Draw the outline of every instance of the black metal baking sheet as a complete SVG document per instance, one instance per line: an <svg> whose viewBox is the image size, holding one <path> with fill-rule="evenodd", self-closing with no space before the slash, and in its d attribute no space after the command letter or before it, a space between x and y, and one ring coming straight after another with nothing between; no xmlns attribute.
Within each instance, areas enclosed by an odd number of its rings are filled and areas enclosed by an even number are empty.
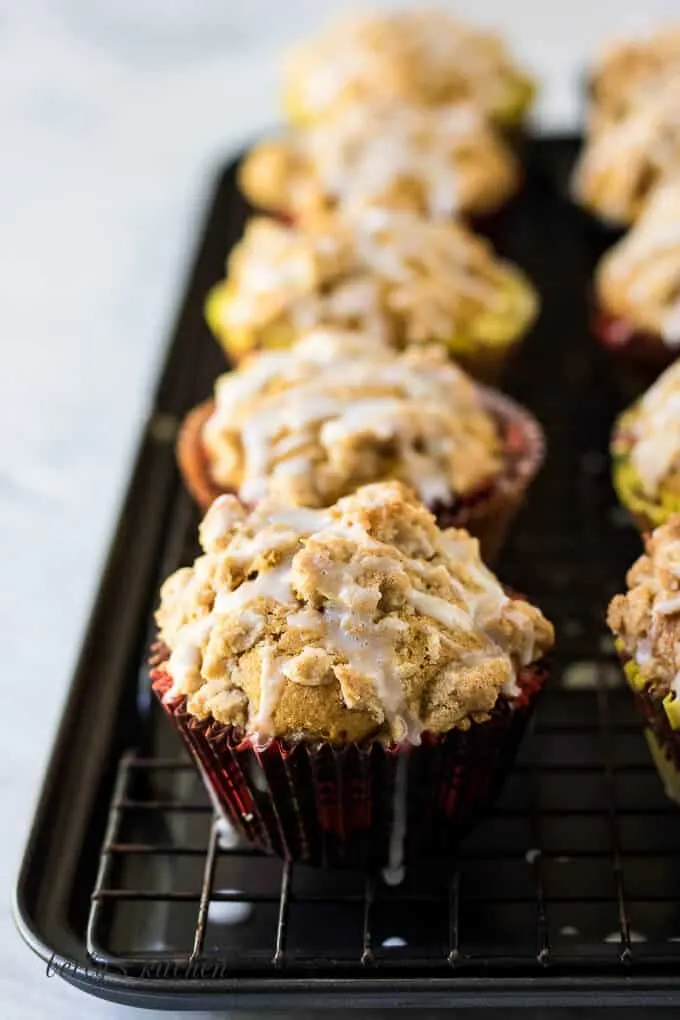
<svg viewBox="0 0 680 1020"><path fill-rule="evenodd" d="M619 384L588 332L588 283L604 238L568 200L567 183L577 146L576 139L544 139L530 143L524 192L488 227L498 248L525 268L540 289L543 313L511 369L506 388L533 409L548 433L548 460L526 503L498 570L504 581L534 599L556 624L559 641L554 674L503 797L488 819L466 841L457 860L413 870L396 890L367 875L327 874L264 857L247 847L228 845L215 827L209 802L178 742L148 694L145 660L158 584L167 573L193 556L197 515L174 470L173 443L182 413L209 393L213 377L226 366L202 319L203 295L222 274L226 254L241 232L246 210L235 189L235 164L220 175L136 465L56 743L16 889L16 917L23 938L54 970L85 991L126 1004L173 1008L367 1006L628 1006L680 1004L680 812L664 798L602 622L604 609L640 546L609 486L607 443L611 421L624 400Z"/></svg>

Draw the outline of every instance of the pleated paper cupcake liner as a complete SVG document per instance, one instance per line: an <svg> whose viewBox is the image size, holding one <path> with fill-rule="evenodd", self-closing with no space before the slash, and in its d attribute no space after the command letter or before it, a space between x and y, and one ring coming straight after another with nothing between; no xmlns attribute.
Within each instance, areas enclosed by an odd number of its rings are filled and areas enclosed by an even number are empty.
<svg viewBox="0 0 680 1020"><path fill-rule="evenodd" d="M332 744L316 740L274 738L262 744L210 718L199 720L187 712L185 696L172 696L170 676L161 668L152 670L152 687L202 773L213 800L236 830L259 848L288 860L332 868L386 869L397 881L404 866L421 858L450 856L469 829L482 818L508 773L547 672L543 664L525 670L519 680L520 694L513 698L500 697L487 721L441 735L424 733L420 745L404 743L391 746L375 739L362 743Z"/></svg>
<svg viewBox="0 0 680 1020"><path fill-rule="evenodd" d="M643 393L676 358L679 352L668 346L661 336L639 330L621 318L609 314L601 309L595 308L592 318L594 334L611 359L614 375L619 391L624 398L631 400Z"/></svg>

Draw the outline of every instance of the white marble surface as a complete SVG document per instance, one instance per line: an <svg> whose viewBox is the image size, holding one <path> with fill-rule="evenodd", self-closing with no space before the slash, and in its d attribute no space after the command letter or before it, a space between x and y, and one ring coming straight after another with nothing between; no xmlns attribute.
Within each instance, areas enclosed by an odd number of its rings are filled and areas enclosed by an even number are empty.
<svg viewBox="0 0 680 1020"><path fill-rule="evenodd" d="M0 789L5 822L0 848L0 880L9 891L120 499L202 205L214 166L231 148L276 119L276 55L283 43L310 28L339 4L323 0L0 0L0 451L0 623L4 651L3 688L21 725L6 727L0 746ZM609 31L614 6L618 29L638 26L678 9L672 0L619 0L615 6L578 0L555 4L534 0L476 0L476 19L498 24L545 83L539 111L544 128L571 127L577 118L577 78L584 58ZM41 965L18 940L6 910L0 920L0 1016L13 1020L94 1020L132 1015L133 1011L92 1000L55 979L46 981Z"/></svg>

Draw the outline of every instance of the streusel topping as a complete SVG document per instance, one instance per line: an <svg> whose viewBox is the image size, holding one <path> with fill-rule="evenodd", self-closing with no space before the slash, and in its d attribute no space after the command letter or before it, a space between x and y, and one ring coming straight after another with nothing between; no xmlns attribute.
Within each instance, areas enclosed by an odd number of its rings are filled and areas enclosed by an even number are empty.
<svg viewBox="0 0 680 1020"><path fill-rule="evenodd" d="M632 110L646 102L671 79L680 73L680 25L668 25L646 37L614 41L606 47L594 65L590 78L592 109L590 121L592 129L599 130L628 115Z"/></svg>
<svg viewBox="0 0 680 1020"><path fill-rule="evenodd" d="M617 595L609 605L608 624L629 657L634 660L644 680L661 688L664 694L671 690L680 697L680 517L676 516L655 530L645 541L645 552L636 562L627 574L628 592L624 595Z"/></svg>
<svg viewBox="0 0 680 1020"><path fill-rule="evenodd" d="M367 482L394 478L408 483L427 504L452 503L459 497L487 486L503 467L497 424L485 409L479 388L437 347L412 348L400 354L359 334L316 329L289 351L262 353L253 357L240 368L219 378L215 388L215 410L202 431L212 479L226 489L236 490L247 503L271 495L294 506L325 507Z"/></svg>
<svg viewBox="0 0 680 1020"><path fill-rule="evenodd" d="M651 196L639 218L627 234L604 256L597 271L596 285L601 307L640 329L661 337L669 347L680 347L680 182L674 181L658 187Z"/></svg>
<svg viewBox="0 0 680 1020"><path fill-rule="evenodd" d="M518 88L526 102L531 96L532 82L518 67L497 35L465 25L443 10L413 10L378 12L333 22L324 33L296 47L290 54L285 67L286 91L308 118L317 118L353 103L370 103L386 95L397 104L405 102L428 105L469 99L487 114L495 114L511 105Z"/></svg>
<svg viewBox="0 0 680 1020"><path fill-rule="evenodd" d="M371 736L418 742L422 731L442 732L485 719L500 695L516 695L518 670L537 661L553 643L553 629L538 610L522 600L511 600L480 559L477 541L461 530L439 530L432 515L398 482L367 485L326 511L292 508L267 500L249 515L234 496L219 497L199 528L203 555L164 582L157 618L161 638L170 652L165 668L173 681L168 697L186 695L188 712L199 718L209 717L259 736L288 735L353 740Z"/></svg>
<svg viewBox="0 0 680 1020"><path fill-rule="evenodd" d="M356 218L325 217L296 228L265 218L252 219L228 261L227 300L220 313L223 328L260 330L286 321L298 332L320 325L360 330L396 346L434 341L447 342L458 329L465 330L485 316L506 317L526 328L536 313L536 298L528 282L516 268L496 257L490 245L459 224L431 222L410 213L373 209Z"/></svg>
<svg viewBox="0 0 680 1020"><path fill-rule="evenodd" d="M657 496L661 485L669 486L675 491L680 491L680 361L676 361L659 378L633 407L620 418L617 430L622 448L627 451L644 493L653 498Z"/></svg>
<svg viewBox="0 0 680 1020"><path fill-rule="evenodd" d="M327 211L338 206L350 210L371 206L411 210L436 218L448 218L458 212L481 212L498 207L517 187L520 172L516 158L471 104L455 104L426 108L385 103L368 109L355 106L309 130L256 146L245 163L240 177L247 196L258 206L304 215Z"/></svg>
<svg viewBox="0 0 680 1020"><path fill-rule="evenodd" d="M586 145L574 177L574 189L577 199L604 219L617 224L628 224L635 220L655 187L680 173L680 76L674 75L640 105L636 105L629 114L616 123L595 133Z"/></svg>

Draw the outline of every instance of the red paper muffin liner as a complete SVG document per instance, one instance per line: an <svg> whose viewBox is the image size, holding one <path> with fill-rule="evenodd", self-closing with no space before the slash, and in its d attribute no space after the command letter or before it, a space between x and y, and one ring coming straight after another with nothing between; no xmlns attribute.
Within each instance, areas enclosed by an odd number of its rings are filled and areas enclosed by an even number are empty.
<svg viewBox="0 0 680 1020"><path fill-rule="evenodd" d="M500 697L487 722L473 723L468 731L454 730L444 735L423 733L421 745L401 744L388 747L378 740L344 744L275 738L263 744L211 719L199 720L187 712L185 696L171 696L171 677L160 667L151 672L153 689L200 769L213 801L239 833L261 849L288 860L326 867L362 868L390 868L396 871L416 859L451 855L462 837L482 816L502 786L547 675L544 663L526 669L519 678L520 694L513 698Z"/></svg>
<svg viewBox="0 0 680 1020"><path fill-rule="evenodd" d="M639 330L632 323L596 307L593 317L593 331L602 346L615 358L623 372L622 378L625 384L626 392L636 395L645 389L676 359L678 352L669 347L659 335Z"/></svg>
<svg viewBox="0 0 680 1020"><path fill-rule="evenodd" d="M480 386L480 392L485 409L496 419L503 437L505 463L503 471L489 486L460 500L456 505L437 503L431 507L440 527L463 527L479 539L482 557L489 564L497 557L510 526L522 502L528 487L541 465L544 457L545 443L540 425L526 410L499 392ZM202 441L202 430L214 409L214 400L207 400L192 410L186 417L180 430L177 445L177 461L187 489L204 513L216 498L226 491L211 478L210 466Z"/></svg>

